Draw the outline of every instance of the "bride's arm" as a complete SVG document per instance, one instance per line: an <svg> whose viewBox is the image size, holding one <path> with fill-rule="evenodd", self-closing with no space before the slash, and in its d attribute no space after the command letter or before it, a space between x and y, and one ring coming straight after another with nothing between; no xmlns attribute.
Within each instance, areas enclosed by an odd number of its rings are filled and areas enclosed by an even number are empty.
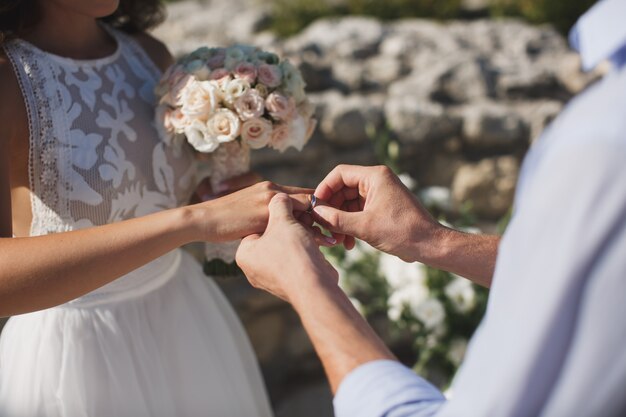
<svg viewBox="0 0 626 417"><path fill-rule="evenodd" d="M263 183L222 198L205 203L165 211L135 219L98 227L37 237L14 238L0 237L0 316L14 315L52 307L76 298L110 282L119 277L182 245L195 241L212 241L231 240L252 233L263 232L267 218L267 205L272 196L283 188L267 183ZM306 207L306 196L294 196L301 211ZM10 230L10 219L3 218L2 230ZM7 195L2 195L3 212L7 210ZM241 208L237 212L250 214L245 217L234 213L233 207ZM4 188L6 178L0 178Z"/></svg>
<svg viewBox="0 0 626 417"><path fill-rule="evenodd" d="M304 210L308 207L307 190L277 186L266 182L209 202L166 211L123 222L82 230L36 237L12 238L11 179L12 143L27 142L26 125L22 97L9 64L0 56L0 158L0 317L30 312L61 304L94 290L184 244L195 241L216 241L231 240L264 230L268 216L267 205L273 195L280 191L292 194L298 210Z"/></svg>

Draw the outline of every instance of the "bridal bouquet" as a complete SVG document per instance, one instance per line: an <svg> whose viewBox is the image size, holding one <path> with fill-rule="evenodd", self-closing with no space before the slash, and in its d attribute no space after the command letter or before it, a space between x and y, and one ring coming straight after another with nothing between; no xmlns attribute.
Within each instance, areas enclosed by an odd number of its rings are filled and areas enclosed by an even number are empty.
<svg viewBox="0 0 626 417"><path fill-rule="evenodd" d="M282 60L276 55L251 46L237 45L226 48L200 48L179 60L167 70L155 91L159 102L156 113L156 124L166 142L173 146L181 146L185 141L208 159L207 172L214 189L224 180L248 172L250 167L250 149L269 147L282 152L291 147L301 150L311 136L316 126L316 121L313 117L314 109L305 94L305 84L299 71L287 60ZM234 260L236 241L229 249L219 245L209 255L230 262Z"/></svg>

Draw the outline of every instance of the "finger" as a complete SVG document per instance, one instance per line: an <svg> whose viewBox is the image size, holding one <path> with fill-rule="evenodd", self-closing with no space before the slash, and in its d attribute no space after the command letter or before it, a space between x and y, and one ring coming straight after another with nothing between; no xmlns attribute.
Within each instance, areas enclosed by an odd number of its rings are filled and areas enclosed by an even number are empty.
<svg viewBox="0 0 626 417"><path fill-rule="evenodd" d="M351 200L347 205L347 211L352 212L356 212L361 211L360 205L358 200Z"/></svg>
<svg viewBox="0 0 626 417"><path fill-rule="evenodd" d="M359 190L355 188L345 188L341 190L345 198L345 200L354 200L358 198L359 198Z"/></svg>
<svg viewBox="0 0 626 417"><path fill-rule="evenodd" d="M329 205L335 208L341 209L341 208L345 201L345 197L343 193L339 192L340 193L335 193L328 202Z"/></svg>
<svg viewBox="0 0 626 417"><path fill-rule="evenodd" d="M352 236L346 236L344 241L343 243L344 247L348 250L352 250L356 245L355 238Z"/></svg>
<svg viewBox="0 0 626 417"><path fill-rule="evenodd" d="M289 186L279 185L275 185L275 187L276 191L281 192L287 194L303 194L312 195L314 192L314 190L309 188L299 187Z"/></svg>
<svg viewBox="0 0 626 417"><path fill-rule="evenodd" d="M294 211L300 211L305 212L311 208L311 194L305 193L307 194L287 194L288 198L292 201L292 207Z"/></svg>
<svg viewBox="0 0 626 417"><path fill-rule="evenodd" d="M333 169L318 186L315 191L315 195L322 199L326 200L330 199L332 195L342 190L344 187L358 190L361 195L366 192L365 181L371 174L371 167L366 167L350 165L341 165Z"/></svg>
<svg viewBox="0 0 626 417"><path fill-rule="evenodd" d="M248 172L248 173L226 180L221 182L217 190L219 192L232 192L237 191L255 184L261 181L262 177L258 173L254 172Z"/></svg>
<svg viewBox="0 0 626 417"><path fill-rule="evenodd" d="M337 240L331 236L327 236L323 234L320 228L314 226L309 229L311 232L317 245L319 246L330 247L337 245Z"/></svg>
<svg viewBox="0 0 626 417"><path fill-rule="evenodd" d="M361 235L360 224L363 218L363 212L353 213L344 211L328 206L318 206L314 208L313 213L314 220L322 226L332 232L345 234L355 236Z"/></svg>
<svg viewBox="0 0 626 417"><path fill-rule="evenodd" d="M269 204L269 220L268 227L273 223L277 221L293 220L293 206L292 199L288 195L281 193L277 193L272 199Z"/></svg>
<svg viewBox="0 0 626 417"><path fill-rule="evenodd" d="M306 227L312 227L314 223L313 217L312 217L310 213L306 212L294 212L294 217L302 224Z"/></svg>

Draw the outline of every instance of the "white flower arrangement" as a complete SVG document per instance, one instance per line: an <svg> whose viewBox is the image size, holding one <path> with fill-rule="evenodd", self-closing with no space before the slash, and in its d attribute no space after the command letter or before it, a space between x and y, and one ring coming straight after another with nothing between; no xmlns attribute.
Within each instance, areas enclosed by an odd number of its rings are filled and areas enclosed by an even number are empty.
<svg viewBox="0 0 626 417"><path fill-rule="evenodd" d="M305 84L299 71L287 60L282 61L274 54L247 45L238 45L227 48L201 48L182 58L165 73L156 89L159 105L156 111L157 126L167 144L179 144L185 140L199 152L212 153L222 144L237 140L253 149L258 149L269 146L282 152L291 147L301 150L311 136L317 123L313 117L312 106L305 94Z"/></svg>

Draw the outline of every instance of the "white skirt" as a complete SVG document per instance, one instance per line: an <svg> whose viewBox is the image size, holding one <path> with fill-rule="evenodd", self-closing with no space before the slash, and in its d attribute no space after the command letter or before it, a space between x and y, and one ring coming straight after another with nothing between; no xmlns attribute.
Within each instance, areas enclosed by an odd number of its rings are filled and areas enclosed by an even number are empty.
<svg viewBox="0 0 626 417"><path fill-rule="evenodd" d="M268 417L272 415L261 375L252 348L241 324L228 302L214 283L205 277L198 262L183 250L176 250L93 293L62 306L10 318L0 338L0 417L110 417L114 416L151 417L217 416L222 417Z"/></svg>

